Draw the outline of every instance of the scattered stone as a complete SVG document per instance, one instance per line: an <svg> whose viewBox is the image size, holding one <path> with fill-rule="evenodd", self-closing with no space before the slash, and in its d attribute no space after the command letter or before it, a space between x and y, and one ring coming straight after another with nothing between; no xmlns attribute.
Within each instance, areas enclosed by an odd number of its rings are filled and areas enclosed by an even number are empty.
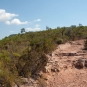
<svg viewBox="0 0 87 87"><path fill-rule="evenodd" d="M82 69L86 67L87 67L87 59L81 58L77 60L74 60L73 62L73 66L76 66L74 67L78 69Z"/></svg>
<svg viewBox="0 0 87 87"><path fill-rule="evenodd" d="M51 72L59 72L59 69L55 68L51 69Z"/></svg>
<svg viewBox="0 0 87 87"><path fill-rule="evenodd" d="M75 53L61 53L62 56L77 56L79 54Z"/></svg>
<svg viewBox="0 0 87 87"><path fill-rule="evenodd" d="M87 60L85 60L85 63L84 65L87 69Z"/></svg>

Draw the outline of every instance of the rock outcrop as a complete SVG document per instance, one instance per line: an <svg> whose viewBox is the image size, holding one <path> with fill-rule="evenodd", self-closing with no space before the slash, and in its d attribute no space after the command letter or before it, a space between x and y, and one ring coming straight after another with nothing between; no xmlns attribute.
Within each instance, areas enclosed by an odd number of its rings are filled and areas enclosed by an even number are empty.
<svg viewBox="0 0 87 87"><path fill-rule="evenodd" d="M87 67L87 51L83 50L84 46L84 40L77 40L79 41L74 41L68 42L64 44L59 45L56 50L51 53L53 54L47 55L49 59L49 60L46 67L45 66L46 72L44 72L48 75L47 79L48 78L46 82L47 82L48 86L47 84L47 87L87 87L86 84L87 86L87 80L86 82L87 78L86 79L87 75L87 69L86 71Z"/></svg>

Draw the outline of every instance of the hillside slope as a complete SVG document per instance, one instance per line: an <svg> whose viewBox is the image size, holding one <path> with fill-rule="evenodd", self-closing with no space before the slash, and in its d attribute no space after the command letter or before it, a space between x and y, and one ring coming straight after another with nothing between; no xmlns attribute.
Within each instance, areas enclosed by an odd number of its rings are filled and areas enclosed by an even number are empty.
<svg viewBox="0 0 87 87"><path fill-rule="evenodd" d="M29 78L31 79L24 78L26 79L26 84L20 85L20 87L87 87L87 77L86 79L87 75L87 51L85 50L84 49L84 40L76 40L78 41L73 41L67 42L64 44L58 45L56 49L56 50L53 51L52 54L47 54L48 60L48 62L46 66L45 65L45 69L44 72L40 72L39 74L42 79L39 79L40 82L38 84L38 81L34 79Z"/></svg>
<svg viewBox="0 0 87 87"><path fill-rule="evenodd" d="M49 78L44 78L47 77L52 76L47 74L49 74L49 72L58 72L58 74L62 71L60 70L66 69L69 67L81 68L83 63L87 63L86 59L84 59L83 55L85 55L83 50L80 48L83 48L84 44L84 40L80 40L82 39L86 39L87 37L87 26L73 26L73 25L69 27L58 27L54 29L49 28L51 29L35 32L30 32L20 33L15 35L11 35L0 40L0 85L4 87L12 87L13 85L14 84L19 85L26 86L24 87L30 86L31 80L36 83L40 85L40 87L42 86L47 87L45 86L49 83L50 84ZM22 80L26 79L27 81L22 82L21 78ZM87 44L85 44L86 50L87 48ZM78 62L78 61L80 61L80 66ZM74 59L78 59L79 60L74 60ZM83 59L81 58L79 57L83 57ZM87 66L86 64L85 66ZM55 80L54 82L56 82ZM34 85L32 86L34 87ZM38 85L37 87L39 87ZM82 61L84 62L81 62Z"/></svg>

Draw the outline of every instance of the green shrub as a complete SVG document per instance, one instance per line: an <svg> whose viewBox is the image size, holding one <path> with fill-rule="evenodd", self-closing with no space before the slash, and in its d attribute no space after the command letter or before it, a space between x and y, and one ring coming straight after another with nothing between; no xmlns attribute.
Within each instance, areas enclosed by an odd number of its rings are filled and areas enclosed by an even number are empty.
<svg viewBox="0 0 87 87"><path fill-rule="evenodd" d="M16 53L14 53L12 54L16 57L20 57L20 54Z"/></svg>
<svg viewBox="0 0 87 87"><path fill-rule="evenodd" d="M45 54L41 53L37 53L36 51L31 51L31 53L30 51L28 55L26 52L26 54L21 56L18 61L17 68L20 76L28 77L27 76L29 77L29 73L31 75L33 75L38 72L42 70L43 70L46 65L47 61L47 56L46 58Z"/></svg>
<svg viewBox="0 0 87 87"><path fill-rule="evenodd" d="M58 44L62 44L63 43L63 39L59 39L55 42Z"/></svg>

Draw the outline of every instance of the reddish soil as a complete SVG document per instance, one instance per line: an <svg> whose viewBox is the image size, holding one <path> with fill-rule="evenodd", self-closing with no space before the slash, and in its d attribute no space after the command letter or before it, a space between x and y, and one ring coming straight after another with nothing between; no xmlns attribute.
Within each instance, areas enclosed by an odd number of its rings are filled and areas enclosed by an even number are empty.
<svg viewBox="0 0 87 87"><path fill-rule="evenodd" d="M47 70L45 74L47 75L47 87L87 87L87 67L82 66L84 67L80 69L79 68L75 68L73 65L73 61L75 61L79 59L79 58L82 59L87 59L87 53L84 49L83 51L84 47L84 40L78 40L76 41L68 42L64 44L59 45L55 51L53 51L52 56L48 55L47 55L49 59L49 61L46 67ZM54 71L52 71L52 69L54 66ZM60 70L59 71L57 70L56 72L56 68ZM56 63L58 64L55 64Z"/></svg>

